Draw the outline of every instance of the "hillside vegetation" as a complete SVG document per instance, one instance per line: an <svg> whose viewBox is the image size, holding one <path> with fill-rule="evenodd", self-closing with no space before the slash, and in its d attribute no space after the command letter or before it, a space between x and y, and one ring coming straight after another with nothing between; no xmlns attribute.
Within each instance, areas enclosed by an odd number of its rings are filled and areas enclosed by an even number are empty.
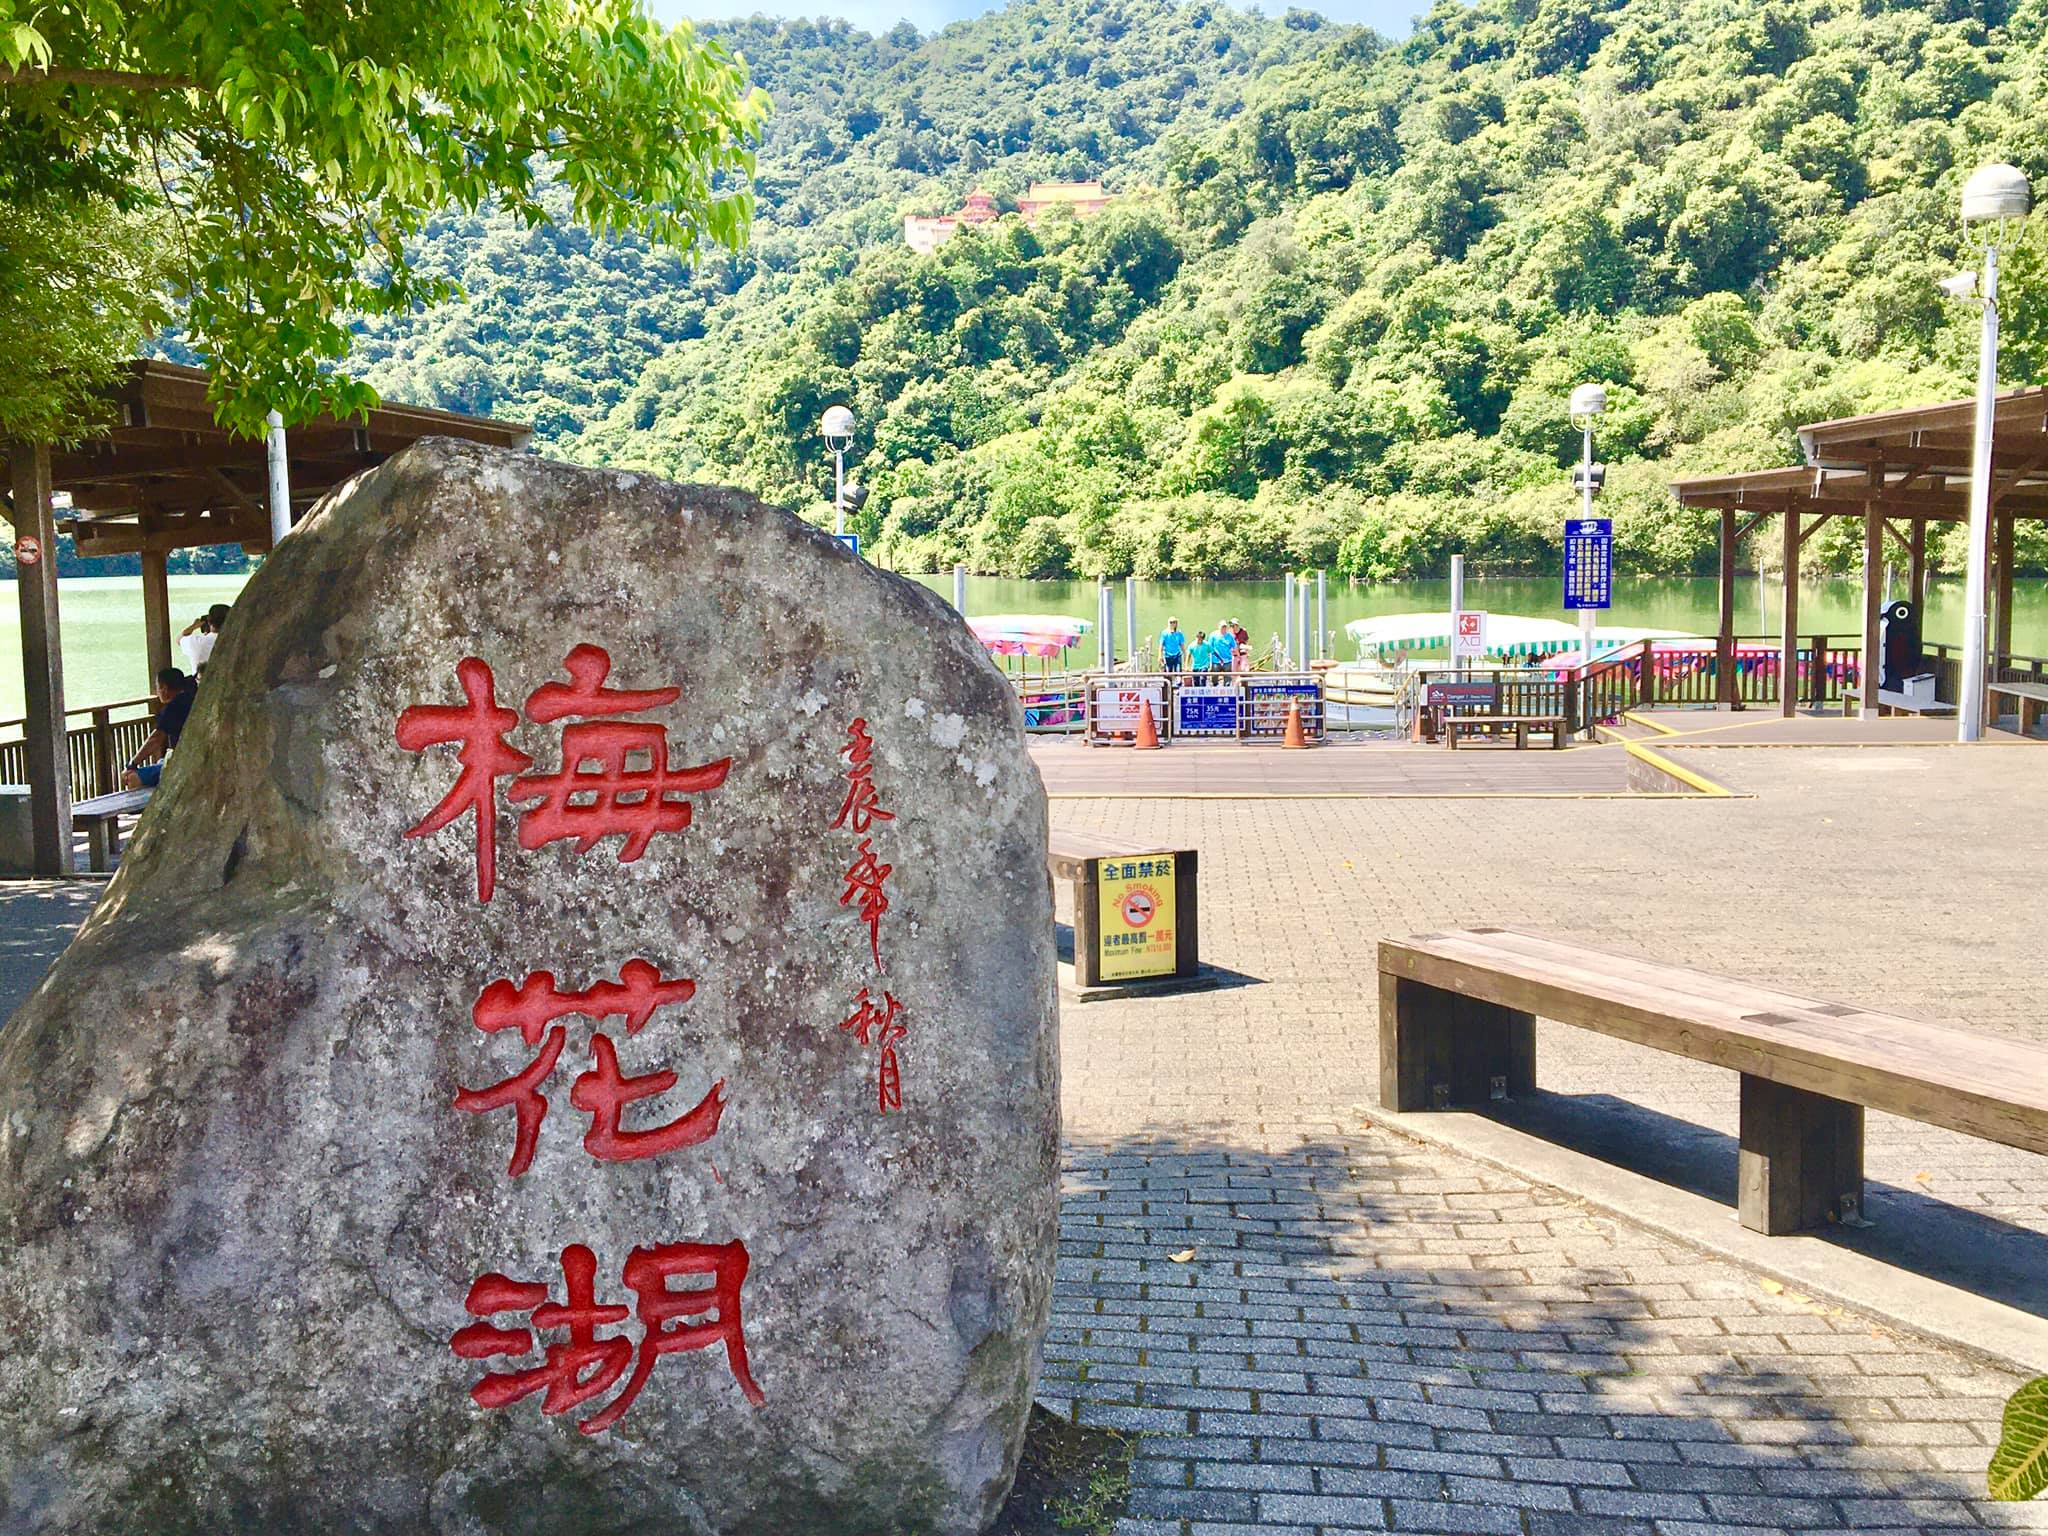
<svg viewBox="0 0 2048 1536"><path fill-rule="evenodd" d="M968 565L1014 575L1228 575L1312 564L1371 579L1439 570L1452 549L1495 569L1548 568L1570 500L1560 467L1578 453L1563 402L1575 382L1604 380L1613 402L1598 437L1628 569L1679 572L1711 560L1711 528L1662 491L1670 475L1794 462L1800 421L1966 393L1974 383L1975 312L1942 300L1933 282L1967 260L1954 213L1961 178L1986 159L2012 159L2048 188L2048 0L1487 0L1440 4L1399 47L1359 30L1126 0L1034 0L927 40L753 24L729 32L782 113L763 157L761 239L753 255L689 277L630 247L543 250L508 231L450 231L476 304L422 319L412 335L365 336L375 381L395 394L535 416L567 455L738 483L821 516L831 477L814 424L828 402L854 406L869 546L903 569ZM901 211L944 206L977 179L1005 192L1035 175L1104 175L1122 201L1095 221L1003 222L918 258L891 237ZM2048 378L2048 238L2039 227L2008 269L2006 381ZM458 392L463 370L499 380L487 400Z"/></svg>

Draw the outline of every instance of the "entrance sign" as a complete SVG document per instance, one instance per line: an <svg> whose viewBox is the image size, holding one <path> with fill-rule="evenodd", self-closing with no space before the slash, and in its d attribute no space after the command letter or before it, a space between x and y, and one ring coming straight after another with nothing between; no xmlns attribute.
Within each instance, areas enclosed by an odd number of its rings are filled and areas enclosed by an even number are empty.
<svg viewBox="0 0 2048 1536"><path fill-rule="evenodd" d="M1177 965L1175 860L1167 854L1101 860L1097 880L1099 907L1099 977L1106 982L1174 974Z"/></svg>
<svg viewBox="0 0 2048 1536"><path fill-rule="evenodd" d="M1602 518L1569 519L1564 528L1564 606L1566 610L1607 610L1612 604L1613 520Z"/></svg>
<svg viewBox="0 0 2048 1536"><path fill-rule="evenodd" d="M1188 736L1237 736L1241 722L1241 693L1236 683L1221 685L1176 685L1175 690L1174 734Z"/></svg>
<svg viewBox="0 0 2048 1536"><path fill-rule="evenodd" d="M982 1530L1015 1471L1049 1312L1058 1214L1056 985L1043 792L1017 731L1014 696L957 614L933 593L845 557L802 521L743 496L428 438L323 501L251 578L197 710L100 913L0 1036L0 1237L10 1272L0 1488L62 1488L66 1529L439 1530ZM1117 964L1145 965L1175 924L1174 883L1154 870L1119 887ZM402 553L405 582L360 555L373 539ZM80 1434L78 1382L93 1387L93 1434Z"/></svg>
<svg viewBox="0 0 2048 1536"><path fill-rule="evenodd" d="M1451 656L1454 661L1483 661L1486 653L1486 611L1463 610L1454 614L1454 626L1452 635Z"/></svg>

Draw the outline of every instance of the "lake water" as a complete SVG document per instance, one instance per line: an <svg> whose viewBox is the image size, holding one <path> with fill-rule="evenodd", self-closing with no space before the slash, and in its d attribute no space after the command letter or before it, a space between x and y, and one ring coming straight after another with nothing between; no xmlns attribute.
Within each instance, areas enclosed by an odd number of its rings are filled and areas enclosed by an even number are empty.
<svg viewBox="0 0 2048 1536"><path fill-rule="evenodd" d="M149 690L139 578L78 578L60 583L67 703L76 706L138 697ZM1189 633L1235 618L1262 645L1282 628L1282 584L1274 581L1140 582L1138 598L1140 632L1155 636L1171 616ZM1603 622L1712 634L1717 624L1717 585L1712 578L1618 579L1615 605ZM969 577L968 614L1051 613L1094 619L1094 584ZM1417 581L1394 584L1350 586L1334 582L1328 588L1329 625L1335 631L1353 619L1407 612L1440 611L1448 606L1448 581ZM1467 604L1495 612L1566 619L1557 578L1474 578L1467 582ZM1860 631L1860 590L1853 580L1804 583L1801 598L1801 631L1851 636ZM24 707L20 654L18 602L13 582L0 587L0 721L19 717ZM2014 649L2023 654L2048 655L2048 581L2028 577L2015 583ZM245 576L170 578L173 629L180 629L213 602L234 602ZM1960 641L1962 596L1959 582L1936 583L1923 629L1928 642ZM1738 633L1773 634L1779 621L1775 592L1765 614L1753 577L1737 581ZM951 599L951 576L943 574L916 578ZM1079 665L1094 660L1092 636L1071 658ZM1124 650L1122 582L1117 583L1119 650ZM1349 660L1354 650L1340 641L1334 654Z"/></svg>
<svg viewBox="0 0 2048 1536"><path fill-rule="evenodd" d="M1190 634L1229 619L1241 623L1261 648L1284 627L1283 583L1275 581L1139 582L1137 594L1140 634L1154 637L1172 617ZM1645 578L1616 580L1614 607L1600 618L1601 623L1712 635L1718 627L1718 584L1715 578ZM1349 621L1384 615L1448 609L1448 580L1353 586L1333 581L1327 588L1328 627L1340 636L1331 654L1353 660L1357 651L1340 633ZM968 577L967 614L1038 613L1095 619L1095 584ZM1559 578L1473 578L1466 580L1466 605L1491 612L1576 622L1563 608ZM1861 629L1861 582L1836 578L1802 583L1799 622L1802 633L1857 636ZM2016 579L2013 648L2021 654L2048 655L2048 581ZM1961 642L1963 596L1960 582L1936 582L1922 626L1926 643ZM1753 577L1737 579L1736 633L1775 635L1782 621L1775 581L1770 584L1768 616L1760 609L1758 584ZM1115 581L1118 651L1127 652L1123 583ZM952 577L946 574L914 577L951 600ZM1092 634L1070 656L1076 665L1092 665L1097 652Z"/></svg>

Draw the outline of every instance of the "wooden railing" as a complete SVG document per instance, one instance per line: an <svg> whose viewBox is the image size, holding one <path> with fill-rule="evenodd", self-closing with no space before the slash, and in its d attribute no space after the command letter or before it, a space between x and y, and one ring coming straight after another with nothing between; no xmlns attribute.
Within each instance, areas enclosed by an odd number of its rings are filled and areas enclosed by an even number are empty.
<svg viewBox="0 0 2048 1536"><path fill-rule="evenodd" d="M118 791L120 770L150 736L158 703L153 697L66 710L66 743L74 801ZM28 782L25 734L26 720L0 721L0 759L0 784L22 785Z"/></svg>

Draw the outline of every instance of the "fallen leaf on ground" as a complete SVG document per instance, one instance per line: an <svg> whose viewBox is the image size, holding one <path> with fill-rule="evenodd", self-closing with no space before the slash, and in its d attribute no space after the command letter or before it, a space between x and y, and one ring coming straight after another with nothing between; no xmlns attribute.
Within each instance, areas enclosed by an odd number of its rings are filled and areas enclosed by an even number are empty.
<svg viewBox="0 0 2048 1536"><path fill-rule="evenodd" d="M1192 1261L1196 1255L1196 1250L1191 1248L1168 1255L1172 1263L1186 1263Z"/></svg>

